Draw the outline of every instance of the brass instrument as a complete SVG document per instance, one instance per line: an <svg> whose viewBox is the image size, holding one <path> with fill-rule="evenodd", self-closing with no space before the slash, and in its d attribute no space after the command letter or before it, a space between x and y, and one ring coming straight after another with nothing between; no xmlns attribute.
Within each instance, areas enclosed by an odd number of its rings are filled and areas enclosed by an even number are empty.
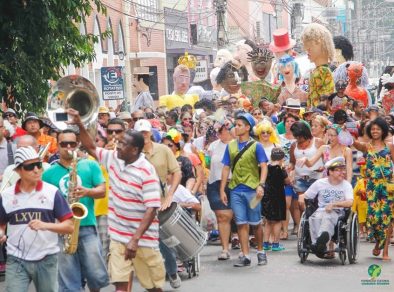
<svg viewBox="0 0 394 292"><path fill-rule="evenodd" d="M77 167L78 160L77 157L77 150L71 152L73 159L71 165L71 170L69 174L68 191L68 201L70 205L70 208L73 214L74 230L72 234L68 234L64 236L64 244L63 251L67 254L73 254L76 252L78 245L79 230L80 226L80 221L86 217L88 213L87 209L82 203L78 202L78 198L75 197L74 192L76 189L78 184Z"/></svg>
<svg viewBox="0 0 394 292"><path fill-rule="evenodd" d="M98 110L100 103L100 97L94 85L87 79L78 75L70 75L62 78L52 87L49 93L47 103L47 113L48 117L55 126L61 130L68 128L73 128L77 133L79 129L70 125L65 120L63 115L68 108L72 108L78 111L83 124L93 138L96 136L96 130ZM77 251L80 221L87 216L88 212L87 208L82 204L78 200L73 194L77 186L77 153L75 149L72 154L73 158L71 166L71 171L69 175L68 195L68 201L73 214L74 226L74 233L64 236L64 252L71 255Z"/></svg>
<svg viewBox="0 0 394 292"><path fill-rule="evenodd" d="M59 116L69 108L73 108L79 112L81 120L85 127L92 136L95 137L96 133L98 110L100 103L100 97L94 85L87 79L78 75L70 75L60 79L51 89L48 96L47 107L47 113L48 117L55 126L61 130L72 127L63 120L59 120Z"/></svg>

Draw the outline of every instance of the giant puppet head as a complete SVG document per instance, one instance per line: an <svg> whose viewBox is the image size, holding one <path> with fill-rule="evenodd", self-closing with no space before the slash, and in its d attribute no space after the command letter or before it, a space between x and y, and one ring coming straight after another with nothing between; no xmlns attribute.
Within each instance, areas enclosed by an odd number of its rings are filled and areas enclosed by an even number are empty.
<svg viewBox="0 0 394 292"><path fill-rule="evenodd" d="M241 81L245 81L246 71L245 67L243 67L239 68L233 61L229 61L223 66L221 68L216 78L217 83L221 85L225 91L231 95L231 94L235 94L239 92L241 85Z"/></svg>
<svg viewBox="0 0 394 292"><path fill-rule="evenodd" d="M217 51L216 57L214 61L214 67L218 67L220 68L226 63L231 60L232 60L233 56L232 56L231 52L226 49L221 49Z"/></svg>
<svg viewBox="0 0 394 292"><path fill-rule="evenodd" d="M362 63L357 62L353 62L347 65L347 72L349 83L346 88L345 93L345 94L354 99L363 102L364 106L367 107L369 103L367 90L359 85L359 80L361 79L364 69L364 67Z"/></svg>
<svg viewBox="0 0 394 292"><path fill-rule="evenodd" d="M292 55L292 52L291 52L294 47L296 43L296 41L292 39L290 39L288 32L288 30L284 28L279 28L273 32L273 41L270 43L269 48L274 54L275 58L278 59L282 57L283 55L287 54Z"/></svg>
<svg viewBox="0 0 394 292"><path fill-rule="evenodd" d="M279 59L278 63L279 81L282 82L286 79L286 80L290 80L293 79L295 83L300 77L300 72L298 64L292 56L285 54Z"/></svg>
<svg viewBox="0 0 394 292"><path fill-rule="evenodd" d="M327 64L334 59L335 52L334 45L331 33L327 28L320 24L316 23L311 23L306 26L303 31L301 37L303 44L305 52L306 51L311 62L315 63L316 66Z"/></svg>
<svg viewBox="0 0 394 292"><path fill-rule="evenodd" d="M268 74L270 70L272 64L272 60L274 57L271 51L266 48L260 47L255 47L253 50L247 53L248 61L251 63L254 74L261 80L264 80Z"/></svg>
<svg viewBox="0 0 394 292"><path fill-rule="evenodd" d="M343 63L344 63L353 59L354 55L353 51L353 47L349 40L346 37L342 36L336 36L333 38L335 49L335 53L333 63L334 66L337 67Z"/></svg>

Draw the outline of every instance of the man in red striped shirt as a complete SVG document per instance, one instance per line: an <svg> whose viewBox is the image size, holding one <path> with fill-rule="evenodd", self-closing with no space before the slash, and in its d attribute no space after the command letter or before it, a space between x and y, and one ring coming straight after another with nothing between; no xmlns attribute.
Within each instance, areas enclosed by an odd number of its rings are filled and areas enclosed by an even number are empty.
<svg viewBox="0 0 394 292"><path fill-rule="evenodd" d="M109 269L111 281L116 287L116 291L126 291L132 280L131 273L134 267L137 277L143 287L149 291L161 291L165 281L165 272L163 260L158 248L159 240L159 224L156 213L160 206L160 186L158 177L154 168L145 158L144 154L141 153L144 146L144 139L141 133L128 129L119 140L115 150L108 150L101 148L97 148L81 122L79 113L72 109L68 109L68 114L73 118L72 122L78 126L80 131L80 140L90 154L95 157L107 169L109 176L109 213L108 217L109 233L111 240L110 246Z"/></svg>

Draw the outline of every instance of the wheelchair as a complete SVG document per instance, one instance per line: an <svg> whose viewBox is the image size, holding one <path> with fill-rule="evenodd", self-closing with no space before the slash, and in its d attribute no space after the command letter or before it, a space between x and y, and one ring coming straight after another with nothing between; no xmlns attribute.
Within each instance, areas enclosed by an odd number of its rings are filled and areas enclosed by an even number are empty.
<svg viewBox="0 0 394 292"><path fill-rule="evenodd" d="M337 246L334 251L339 254L339 258L343 266L348 258L349 264L353 264L357 261L359 246L359 228L357 214L352 212L350 208L345 208L345 214L340 216L338 219L338 223L335 228L335 233L331 239ZM310 253L314 254L318 257L324 259L324 256L330 251L327 251L323 254L319 254L315 253L312 247L309 225L309 218L317 209L317 199L315 200L305 200L306 208L301 217L298 233L297 249L299 258L301 263L305 263Z"/></svg>

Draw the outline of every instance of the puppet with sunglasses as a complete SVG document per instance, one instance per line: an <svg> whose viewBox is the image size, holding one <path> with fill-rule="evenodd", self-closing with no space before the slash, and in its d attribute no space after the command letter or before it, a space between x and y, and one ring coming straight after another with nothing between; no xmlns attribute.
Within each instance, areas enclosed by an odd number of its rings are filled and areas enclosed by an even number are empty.
<svg viewBox="0 0 394 292"><path fill-rule="evenodd" d="M341 109L345 110L349 100L349 98L345 93L345 91L348 85L347 81L343 80L337 80L339 81L335 82L335 86L336 92L332 94L328 97L327 104L328 111L329 111L332 116L337 110Z"/></svg>
<svg viewBox="0 0 394 292"><path fill-rule="evenodd" d="M254 107L258 107L261 97L266 97L270 101L276 103L278 97L280 93L280 87L274 86L265 80L270 71L270 70L274 57L272 53L269 49L262 47L256 47L248 53L248 60L251 64L251 69L252 67L254 73L260 80L255 81L243 82L241 86L243 93L251 99Z"/></svg>

